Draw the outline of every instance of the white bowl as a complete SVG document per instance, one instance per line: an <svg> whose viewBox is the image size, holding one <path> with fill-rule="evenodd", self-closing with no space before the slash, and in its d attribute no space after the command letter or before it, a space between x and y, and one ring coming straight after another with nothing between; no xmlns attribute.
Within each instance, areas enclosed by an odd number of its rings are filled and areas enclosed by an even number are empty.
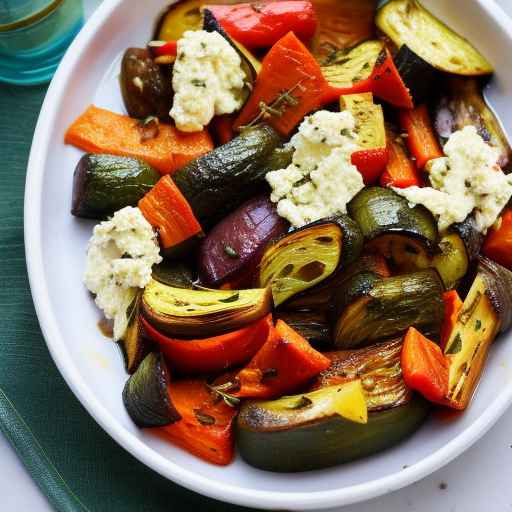
<svg viewBox="0 0 512 512"><path fill-rule="evenodd" d="M164 5L165 0L105 0L70 47L50 86L37 124L28 167L25 203L25 232L26 254L32 294L40 323L50 351L67 383L87 410L116 441L141 461L171 480L204 495L242 505L297 510L319 509L361 501L398 489L423 477L449 462L482 436L503 413L512 400L512 345L511 340L500 339L492 349L481 384L469 410L455 420L448 421L434 415L413 437L393 449L357 462L329 469L298 474L274 474L252 468L239 459L226 468L210 465L136 428L122 406L121 393L126 377L119 350L101 335L96 325L100 316L82 283L85 250L93 223L74 218L69 214L73 171L82 152L63 144L64 129L91 103L123 113L117 80L120 54L129 46L143 46L150 36L156 15ZM508 56L512 48L512 22L492 0L425 0L425 5L474 43L494 63L497 73L488 93L506 128L512 129L512 108L506 104L512 93L512 70Z"/></svg>

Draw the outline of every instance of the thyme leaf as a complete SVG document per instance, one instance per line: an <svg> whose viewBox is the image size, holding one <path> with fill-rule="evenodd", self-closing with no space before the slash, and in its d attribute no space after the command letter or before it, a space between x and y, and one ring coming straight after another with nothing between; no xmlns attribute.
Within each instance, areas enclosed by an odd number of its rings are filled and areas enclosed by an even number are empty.
<svg viewBox="0 0 512 512"><path fill-rule="evenodd" d="M229 406L235 408L240 404L240 399L226 392L229 391L237 391L240 387L239 383L235 382L229 382L215 386L207 384L208 389L214 393L217 399L222 400Z"/></svg>
<svg viewBox="0 0 512 512"><path fill-rule="evenodd" d="M194 413L196 417L197 421L203 425L213 425L217 422L216 421L214 417L205 413L200 409L194 409Z"/></svg>

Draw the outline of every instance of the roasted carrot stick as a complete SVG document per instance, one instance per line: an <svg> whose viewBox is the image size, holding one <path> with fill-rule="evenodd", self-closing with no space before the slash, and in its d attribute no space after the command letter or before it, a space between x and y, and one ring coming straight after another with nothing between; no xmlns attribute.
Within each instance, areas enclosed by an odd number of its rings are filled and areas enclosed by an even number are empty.
<svg viewBox="0 0 512 512"><path fill-rule="evenodd" d="M512 207L504 211L496 228L492 228L489 232L484 243L482 251L486 256L509 269L512 270Z"/></svg>

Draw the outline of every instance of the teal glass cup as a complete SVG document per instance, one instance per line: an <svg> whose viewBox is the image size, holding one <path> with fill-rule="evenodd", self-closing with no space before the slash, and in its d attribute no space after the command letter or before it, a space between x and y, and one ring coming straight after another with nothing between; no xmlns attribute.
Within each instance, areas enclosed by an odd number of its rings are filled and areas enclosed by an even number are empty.
<svg viewBox="0 0 512 512"><path fill-rule="evenodd" d="M22 85L32 85L48 82L53 75L65 51L83 24L83 15L82 0L0 0L0 82Z"/></svg>

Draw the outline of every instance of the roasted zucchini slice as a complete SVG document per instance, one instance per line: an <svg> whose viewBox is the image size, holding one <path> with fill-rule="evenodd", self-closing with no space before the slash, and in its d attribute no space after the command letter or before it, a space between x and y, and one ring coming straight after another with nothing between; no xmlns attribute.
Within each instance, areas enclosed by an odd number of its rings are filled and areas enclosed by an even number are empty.
<svg viewBox="0 0 512 512"><path fill-rule="evenodd" d="M321 67L322 73L329 84L334 87L350 87L355 83L369 78L374 68L378 58L384 47L384 43L379 40L368 40L350 49L345 49L334 52L329 56Z"/></svg>
<svg viewBox="0 0 512 512"><path fill-rule="evenodd" d="M314 286L329 277L342 265L349 264L359 256L362 246L362 236L358 227L351 219L343 215L334 218L321 220L297 229L277 240L269 244L262 257L259 270L259 287L271 286L275 306L278 306L292 296Z"/></svg>
<svg viewBox="0 0 512 512"><path fill-rule="evenodd" d="M383 32L399 47L406 45L414 52L427 62L436 68L449 73L464 75L486 75L493 72L493 67L468 41L457 34L430 13L416 0L390 0L379 9L375 20L378 28Z"/></svg>
<svg viewBox="0 0 512 512"><path fill-rule="evenodd" d="M206 338L241 328L250 323L258 320L271 311L271 296L270 289L223 290L191 290L172 287L152 279L144 290L142 297L142 313L149 323L166 335L178 338Z"/></svg>
<svg viewBox="0 0 512 512"><path fill-rule="evenodd" d="M160 427L177 421L182 418L171 401L167 390L170 380L169 373L162 355L158 352L151 352L144 359L136 371L126 382L123 392L123 403L129 415L136 425L140 427Z"/></svg>
<svg viewBox="0 0 512 512"><path fill-rule="evenodd" d="M167 41L176 41L181 38L186 31L191 30L200 30L202 26L202 14L200 8L203 3L201 0L186 0L173 3L164 11L157 23L155 33L153 39Z"/></svg>
<svg viewBox="0 0 512 512"><path fill-rule="evenodd" d="M381 254L387 258L395 269L401 272L408 272L429 267L438 237L436 222L431 213L425 208L421 206L410 207L407 200L403 198L390 189L378 187L367 187L357 194L348 205L349 215L358 223L366 242L365 247L368 251Z"/></svg>
<svg viewBox="0 0 512 512"><path fill-rule="evenodd" d="M364 272L356 275L339 289L334 300L335 304L333 320L333 337L335 346L344 349L366 346L380 340L400 335L412 326L431 337L438 339L444 315L444 306L442 298L444 287L436 270L430 269L413 273L382 279L370 273Z"/></svg>
<svg viewBox="0 0 512 512"><path fill-rule="evenodd" d="M430 409L429 403L418 395L414 395L405 404L382 411L368 413L366 422L357 422L358 416L363 418L365 402L360 381L356 381L329 387L313 392L273 401L244 403L238 416L237 443L242 458L251 465L264 470L280 472L294 472L325 468L358 459L379 452L396 444L416 431L426 418ZM343 401L339 401L332 395L341 395Z"/></svg>
<svg viewBox="0 0 512 512"><path fill-rule="evenodd" d="M160 263L152 267L152 278L164 284L178 288L193 289L196 278L196 274L193 267L189 262L165 259Z"/></svg>
<svg viewBox="0 0 512 512"><path fill-rule="evenodd" d="M296 331L316 348L325 349L332 346L332 342L329 322L325 311L309 310L304 311L275 311L275 318L283 320L288 325Z"/></svg>

